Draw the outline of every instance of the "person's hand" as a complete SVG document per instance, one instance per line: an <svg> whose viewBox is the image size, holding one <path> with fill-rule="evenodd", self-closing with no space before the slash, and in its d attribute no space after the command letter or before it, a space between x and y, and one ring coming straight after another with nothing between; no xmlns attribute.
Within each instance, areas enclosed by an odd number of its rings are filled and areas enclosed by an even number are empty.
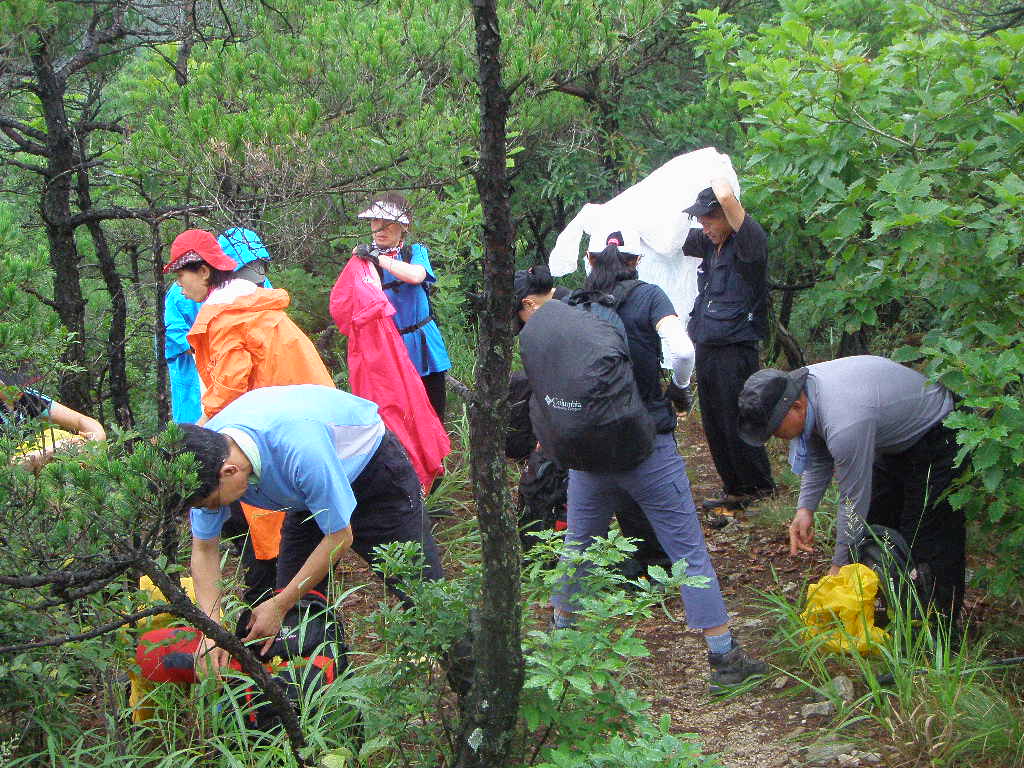
<svg viewBox="0 0 1024 768"><path fill-rule="evenodd" d="M203 635L195 652L194 661L195 670L198 677L205 678L218 675L220 671L228 666L231 657L226 650L215 645L214 641Z"/></svg>
<svg viewBox="0 0 1024 768"><path fill-rule="evenodd" d="M830 568L828 574L830 576L834 576L838 575L841 569L841 566L833 564Z"/></svg>
<svg viewBox="0 0 1024 768"><path fill-rule="evenodd" d="M729 198L736 197L730 180L724 176L720 176L712 179L711 183L711 187L716 197L720 203Z"/></svg>
<svg viewBox="0 0 1024 768"><path fill-rule="evenodd" d="M789 528L790 548L790 556L795 556L801 551L810 552L814 551L813 542L814 535L813 522L813 512L805 508L800 508L796 512Z"/></svg>
<svg viewBox="0 0 1024 768"><path fill-rule="evenodd" d="M691 411L693 403L692 390L688 387L679 387L675 382L670 379L669 384L666 390L666 394L673 404L677 412L683 415L687 414Z"/></svg>
<svg viewBox="0 0 1024 768"><path fill-rule="evenodd" d="M265 639L259 653L265 654L270 648L276 638L287 610L279 602L277 596L264 602L253 608L250 620L248 625L249 633L243 640L247 644L254 641Z"/></svg>
<svg viewBox="0 0 1024 768"><path fill-rule="evenodd" d="M369 262L379 267L379 259L380 253L378 249L366 244L360 244L353 249L353 256L354 256Z"/></svg>

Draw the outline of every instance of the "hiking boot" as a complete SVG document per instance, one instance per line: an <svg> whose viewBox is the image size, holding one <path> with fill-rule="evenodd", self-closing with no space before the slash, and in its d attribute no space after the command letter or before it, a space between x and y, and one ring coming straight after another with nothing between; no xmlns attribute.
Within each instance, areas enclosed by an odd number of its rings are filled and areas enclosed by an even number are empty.
<svg viewBox="0 0 1024 768"><path fill-rule="evenodd" d="M745 495L731 494L726 493L719 497L704 500L701 505L704 510L711 511L719 508L723 508L731 510L737 510L742 508L744 501L747 497Z"/></svg>
<svg viewBox="0 0 1024 768"><path fill-rule="evenodd" d="M729 510L740 510L761 500L772 497L775 492L775 488L765 488L749 493L737 494L727 493L718 498L708 499L702 503L702 508L709 511L722 507Z"/></svg>
<svg viewBox="0 0 1024 768"><path fill-rule="evenodd" d="M734 638L732 647L727 653L717 654L709 652L708 657L711 669L710 682L710 692L714 694L723 693L752 677L767 674L769 669L767 664L747 654Z"/></svg>

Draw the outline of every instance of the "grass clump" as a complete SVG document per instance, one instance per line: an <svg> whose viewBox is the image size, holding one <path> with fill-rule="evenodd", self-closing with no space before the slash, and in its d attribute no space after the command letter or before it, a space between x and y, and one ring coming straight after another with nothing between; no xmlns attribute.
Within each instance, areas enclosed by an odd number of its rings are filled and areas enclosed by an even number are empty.
<svg viewBox="0 0 1024 768"><path fill-rule="evenodd" d="M846 738L862 738L868 751L877 751L879 734L884 734L891 748L893 764L904 766L971 766L975 768L1001 768L1024 765L1024 709L1021 705L1020 667L1003 667L987 657L988 637L975 638L969 631L953 635L943 622L917 619L925 613L916 593L882 581L880 590L888 610L879 620L888 632L885 640L868 643L867 653L858 652L852 637L847 654L838 655L825 651L826 632L812 638L800 617L804 604L793 604L780 592L760 595L765 612L775 620L778 649L774 661L805 689L834 703L838 712L832 728ZM843 701L830 683L840 673L856 681L853 701Z"/></svg>

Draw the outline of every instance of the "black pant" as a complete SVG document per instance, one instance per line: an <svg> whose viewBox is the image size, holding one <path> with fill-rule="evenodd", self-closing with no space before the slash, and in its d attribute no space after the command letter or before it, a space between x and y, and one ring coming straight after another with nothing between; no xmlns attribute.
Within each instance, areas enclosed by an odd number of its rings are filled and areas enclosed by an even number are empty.
<svg viewBox="0 0 1024 768"><path fill-rule="evenodd" d="M446 372L437 372L421 377L426 392L429 400L443 426L446 412L446 382L445 378Z"/></svg>
<svg viewBox="0 0 1024 768"><path fill-rule="evenodd" d="M416 542L421 544L425 560L424 578L437 581L444 576L439 554L423 504L419 480L402 446L393 433L387 431L376 453L352 485L357 504L351 519L353 538L352 550L379 572L374 547L393 542ZM279 590L287 585L295 576L324 536L315 519L308 511L287 513L283 526L276 581ZM409 601L390 579L386 579L387 588L405 602ZM329 575L318 584L309 587L325 593Z"/></svg>
<svg viewBox="0 0 1024 768"><path fill-rule="evenodd" d="M955 476L954 461L957 451L954 432L939 422L912 446L901 454L881 456L873 465L872 496L867 519L868 524L879 524L898 530L908 541L915 564L927 564L934 579L933 594L924 598L940 612L956 622L962 606L965 584L965 522L963 512L952 508L945 493Z"/></svg>
<svg viewBox="0 0 1024 768"><path fill-rule="evenodd" d="M696 375L702 423L716 469L722 481L725 493L735 495L753 494L774 490L769 460L765 449L751 447L741 440L738 433L738 398L746 379L759 369L757 345L744 343L719 346L696 344Z"/></svg>

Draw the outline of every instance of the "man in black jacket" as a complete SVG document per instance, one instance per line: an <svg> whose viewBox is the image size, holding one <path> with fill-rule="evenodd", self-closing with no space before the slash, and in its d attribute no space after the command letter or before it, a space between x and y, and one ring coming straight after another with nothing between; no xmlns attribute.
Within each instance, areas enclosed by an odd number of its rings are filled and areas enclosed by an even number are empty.
<svg viewBox="0 0 1024 768"><path fill-rule="evenodd" d="M768 458L764 447L754 448L739 439L737 400L745 380L759 368L758 347L767 330L767 237L760 224L746 213L726 178L718 178L698 195L697 201L685 211L699 220L702 230L692 230L683 247L684 254L703 260L698 270L698 294L686 329L696 349L695 366L702 422L712 456L723 485L723 497L703 502L706 509L717 507L737 508L775 491Z"/></svg>

